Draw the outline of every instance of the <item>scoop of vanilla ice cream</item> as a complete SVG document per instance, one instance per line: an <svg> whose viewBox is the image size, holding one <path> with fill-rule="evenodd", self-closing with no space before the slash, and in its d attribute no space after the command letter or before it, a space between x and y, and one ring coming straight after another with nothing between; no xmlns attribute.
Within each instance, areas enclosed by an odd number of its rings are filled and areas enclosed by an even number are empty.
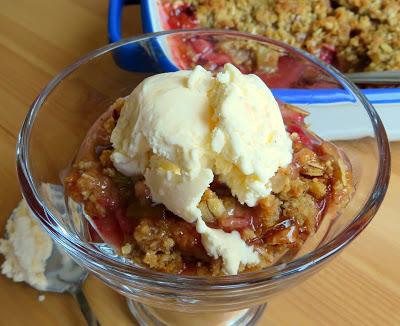
<svg viewBox="0 0 400 326"><path fill-rule="evenodd" d="M216 259L221 256L223 260L223 268L225 273L229 275L237 274L240 264L247 265L256 264L260 261L258 255L254 251L252 246L248 246L245 241L242 240L238 231L232 231L230 234L220 229L213 229L208 227L202 219L198 219L196 227L197 232L202 235L202 243L208 254Z"/></svg>
<svg viewBox="0 0 400 326"><path fill-rule="evenodd" d="M122 173L128 176L138 174L145 174L145 181L151 191L153 201L163 203L168 209L189 222L193 222L201 216L201 212L197 207L202 195L214 178L209 159L210 146L209 141L210 129L208 123L208 110L209 103L207 92L213 80L211 74L199 66L193 71L182 71L155 75L144 80L132 93L127 99L112 135L111 140L115 149L111 157L116 168Z"/></svg>
<svg viewBox="0 0 400 326"><path fill-rule="evenodd" d="M219 176L219 180L227 184L240 203L255 206L259 199L265 197L271 192L270 179L280 167L288 165L292 158L292 144L291 140L286 132L278 104L267 86L255 75L244 75L232 65L226 65L224 71L217 75L215 85L210 92L210 106L213 110L213 119L215 126L212 132L211 148L214 153L215 161L214 172Z"/></svg>
<svg viewBox="0 0 400 326"><path fill-rule="evenodd" d="M163 203L167 208L178 216L182 217L189 222L194 222L201 217L201 213L197 206L200 201L203 194L213 180L213 174L212 170L208 168L204 168L192 176L169 162L162 159L158 155L153 155L150 160L149 168L144 173L145 181L149 188L152 195L152 201L159 203Z"/></svg>
<svg viewBox="0 0 400 326"><path fill-rule="evenodd" d="M0 253L4 255L5 259L1 267L1 272L16 282L24 281L36 288L40 290L45 290L48 282L45 274L46 260L50 257L53 247L53 243L50 237L41 227L34 217L25 200L23 198L14 210L6 225L7 239L0 239Z"/></svg>
<svg viewBox="0 0 400 326"><path fill-rule="evenodd" d="M203 69L198 69L193 72L183 71L155 75L144 80L132 93L128 98L122 110L117 125L112 134L111 139L115 149L112 159L117 168L126 175L142 174L149 165L150 153L164 158L191 175L195 175L203 168L202 159L207 150L207 140L209 133L209 127L206 120L208 107L207 88L204 84L212 81L211 74ZM197 83L189 84L190 77L197 79Z"/></svg>
<svg viewBox="0 0 400 326"><path fill-rule="evenodd" d="M222 256L226 274L236 274L240 264L254 264L258 262L258 254L237 235L221 236L223 232L210 229L202 220L200 209L197 207L203 194L213 180L215 174L230 188L232 193L242 203L252 206L256 205L257 201L270 193L271 189L269 180L281 166L285 166L291 162L292 152L292 144L284 126L278 105L268 87L256 75L244 75L231 64L226 64L223 71L215 77L199 65L194 70L160 74L147 78L128 96L116 126L111 136L114 151L111 157L115 167L122 173L129 176L142 174L155 202L164 204L169 210L189 222L197 222L197 230L202 236L202 242L210 256ZM237 245L237 256L231 254L235 241Z"/></svg>

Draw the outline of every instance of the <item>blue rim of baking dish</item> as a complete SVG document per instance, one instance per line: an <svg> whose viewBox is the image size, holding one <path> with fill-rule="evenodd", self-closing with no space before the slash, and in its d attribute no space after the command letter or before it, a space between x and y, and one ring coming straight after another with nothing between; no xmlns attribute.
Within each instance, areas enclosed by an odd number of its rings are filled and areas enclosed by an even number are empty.
<svg viewBox="0 0 400 326"><path fill-rule="evenodd" d="M172 63L165 53L160 43L156 40L154 40L150 49L141 47L136 44L129 44L113 52L113 57L116 63L120 68L131 71L142 72L158 72L175 71L179 70L176 65ZM143 32L146 33L158 32L163 30L160 20L160 15L158 1L150 0L109 0L108 25L108 38L111 43L116 42L122 39L121 30L121 25L122 11L125 5L141 4L141 16ZM297 89L272 89L273 94L283 101L290 103L302 104L313 103L318 103L322 104L335 102L352 101L351 95L346 90L338 89L321 89L317 90ZM372 104L389 104L400 103L400 88L373 88L361 90ZM157 52L156 56L149 56L147 51Z"/></svg>

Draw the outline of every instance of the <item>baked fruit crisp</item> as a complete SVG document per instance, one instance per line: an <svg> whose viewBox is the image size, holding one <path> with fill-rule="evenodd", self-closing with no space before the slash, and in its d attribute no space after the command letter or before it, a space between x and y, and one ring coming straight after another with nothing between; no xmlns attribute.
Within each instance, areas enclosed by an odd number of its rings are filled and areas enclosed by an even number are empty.
<svg viewBox="0 0 400 326"><path fill-rule="evenodd" d="M229 240L233 244L244 243L238 250L250 250L257 255L257 260L241 261L237 270L227 270L224 254L235 256L236 252L223 252L218 255L210 249L209 242L219 239L204 238L199 225L173 213L161 202L164 195L168 195L172 201L163 201L174 210L179 204L179 187L164 188L162 182L157 190L151 180L150 167L161 159L153 160L156 152L163 158L156 171L163 169L172 173L177 167L174 162L164 159L169 155L146 147L146 157L134 158L147 160L147 168L143 168L144 173L128 172L127 165L118 165L115 130L132 120L120 121L122 116L126 117L132 105L137 105L135 120L146 120L145 110L155 107L157 98L151 97L151 105L138 104L158 79L167 78L172 85L175 79L186 81L180 87L187 89L192 83L197 87L193 96L198 96L197 90L205 86L205 80L222 85L226 93L230 90L240 92L234 87L246 84L258 87L257 92L269 91L256 76L243 76L236 68L229 66L217 79L199 66L195 70L203 79L191 72L184 72L156 75L145 80L129 97L118 99L99 119L90 130L64 183L67 193L75 202L83 204L86 214L101 238L115 247L120 254L144 266L163 272L194 275L219 275L258 270L294 256L309 237L314 235L323 219L328 215L334 218L349 201L353 190L351 166L344 153L334 145L321 139L310 131L304 121L307 113L294 106L282 103L277 104L271 95L261 98L270 100L269 104L259 103L263 107L276 105L283 132L290 156L288 163L274 171L267 183L268 192L259 196L253 201L247 197L250 185L257 179L256 174L248 176L251 180L244 186L245 196L238 189L244 184L236 184L244 176L238 172L240 163L231 167L234 178L230 179L216 168L209 183L196 204L205 228L221 237L238 236ZM208 117L214 137L222 119L228 119L222 114L231 107L223 107L226 103L233 105L226 96L217 120ZM153 120L154 130L143 129L128 147L141 143L145 133L153 132L157 137L161 137ZM158 96L163 98L163 105L168 102L168 94L174 87L164 91L157 86ZM274 131L263 146L276 142ZM246 110L252 109L250 100L245 99ZM174 115L175 107L163 107L162 114L169 108ZM176 177L181 175L183 168L179 168ZM152 113L149 118L154 120L157 113ZM161 189L166 189L170 193L162 194ZM270 157L264 156L262 160L269 161ZM176 108L176 120L180 113ZM165 115L162 123L168 123ZM236 137L240 131L236 131L232 137ZM165 85L164 79L158 85ZM138 122L134 129L141 127ZM164 177L169 180L171 173ZM238 84L233 85L236 77ZM232 82L227 82L227 75Z"/></svg>
<svg viewBox="0 0 400 326"><path fill-rule="evenodd" d="M208 0L161 0L160 9L164 14L164 29L199 28L231 29L251 33L282 41L288 44L305 50L345 72L366 71L400 70L400 2L396 0L362 1L346 0ZM261 47L234 41L226 41L218 45L219 50L208 54L206 49L208 45L200 40L187 40L193 53L189 57L197 61L196 54L205 57L204 59L218 63L228 56L238 67L241 63L254 68L264 68L268 60L273 67L275 58ZM217 56L218 52L224 55Z"/></svg>

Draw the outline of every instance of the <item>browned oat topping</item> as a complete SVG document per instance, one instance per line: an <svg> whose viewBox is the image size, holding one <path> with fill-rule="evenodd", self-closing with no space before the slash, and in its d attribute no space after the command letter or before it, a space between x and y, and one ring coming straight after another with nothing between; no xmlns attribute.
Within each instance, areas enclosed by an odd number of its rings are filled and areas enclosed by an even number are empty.
<svg viewBox="0 0 400 326"><path fill-rule="evenodd" d="M201 27L232 29L261 35L283 41L293 46L302 48L326 61L335 65L344 71L372 71L400 69L400 4L399 0L185 0L165 0L164 2L173 3L178 5L184 3L190 5ZM250 57L259 62L276 60L270 53L257 46L238 44L234 42L225 45L225 51L235 51L238 62L242 58Z"/></svg>
<svg viewBox="0 0 400 326"><path fill-rule="evenodd" d="M294 156L293 161L287 168L280 168L271 181L273 193L259 201L256 207L241 205L231 194L229 189L216 178L202 198L199 207L208 226L230 232L236 230L247 244L253 245L260 255L260 263L255 266L241 266L239 272L258 270L275 263L285 255L290 255L298 251L308 237L316 231L321 220L327 211L335 215L348 203L352 190L351 168L344 155L333 145L317 138L307 131L303 121L304 112L292 106L280 104L286 126L292 137ZM181 273L199 275L219 275L223 273L221 259L215 259L207 255L195 226L174 215L162 205L153 205L151 195L142 177L129 178L122 175L113 167L110 157L112 150L110 146L110 137L112 129L118 119L123 100L118 100L96 123L87 137L69 174L64 181L67 193L76 201L83 204L86 212L91 218L104 240L114 245L122 255L138 263L153 269L170 273Z"/></svg>

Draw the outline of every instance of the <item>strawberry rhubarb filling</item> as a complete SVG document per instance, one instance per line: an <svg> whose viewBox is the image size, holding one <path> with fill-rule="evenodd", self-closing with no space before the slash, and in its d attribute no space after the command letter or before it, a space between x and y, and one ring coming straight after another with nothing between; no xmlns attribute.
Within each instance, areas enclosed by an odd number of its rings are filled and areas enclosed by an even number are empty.
<svg viewBox="0 0 400 326"><path fill-rule="evenodd" d="M331 143L324 141L308 130L304 122L306 112L289 105L277 102L268 88L257 76L244 74L228 63L216 76L198 65L194 70L155 75L146 79L127 97L116 101L91 128L64 182L68 196L76 202L83 205L88 220L102 240L112 245L118 253L137 263L156 270L170 273L198 275L224 275L256 270L293 257L310 237L314 235L325 215L336 216L349 200L352 192L351 166L343 153Z"/></svg>

